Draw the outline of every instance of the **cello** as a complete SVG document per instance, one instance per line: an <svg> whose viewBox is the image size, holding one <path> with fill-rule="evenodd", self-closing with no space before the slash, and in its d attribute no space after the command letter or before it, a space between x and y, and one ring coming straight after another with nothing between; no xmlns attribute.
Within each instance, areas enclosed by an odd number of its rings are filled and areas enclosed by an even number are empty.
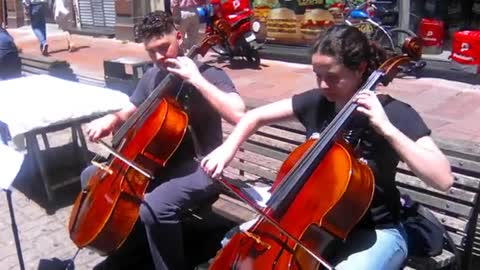
<svg viewBox="0 0 480 270"><path fill-rule="evenodd" d="M357 158L349 141L340 136L357 107L353 96L323 131L319 138L311 138L294 150L282 165L271 189L272 195L265 207L258 206L251 198L225 179L219 179L228 189L245 201L258 213L259 217L249 229L237 233L230 240L217 254L209 268L211 270L233 269L237 270L268 269L294 270L299 269L335 269L325 259L333 250L336 240L345 240L355 226L365 214L373 199L375 180L372 171L365 161ZM378 83L387 85L401 69L408 69L412 62L421 56L421 44L418 38L410 38L405 42L403 47L405 54L389 58L375 71L371 74L358 91L365 89L374 90Z"/></svg>
<svg viewBox="0 0 480 270"><path fill-rule="evenodd" d="M113 136L112 147L100 141L110 152L110 156L105 164L96 164L98 168L90 179L89 184L77 197L70 215L68 227L71 239L80 248L86 247L94 250L101 255L108 255L119 248L131 232L138 219L141 204L150 181L154 179L154 173L168 166L168 162L182 142L188 126L188 115L174 99L169 97L180 81L178 77L170 72L160 83L134 113ZM222 37L218 35L209 35L204 38L200 45L195 45L189 51L186 57L193 58L198 54L205 55L210 47L221 42ZM220 21L216 23L221 26L224 22Z"/></svg>

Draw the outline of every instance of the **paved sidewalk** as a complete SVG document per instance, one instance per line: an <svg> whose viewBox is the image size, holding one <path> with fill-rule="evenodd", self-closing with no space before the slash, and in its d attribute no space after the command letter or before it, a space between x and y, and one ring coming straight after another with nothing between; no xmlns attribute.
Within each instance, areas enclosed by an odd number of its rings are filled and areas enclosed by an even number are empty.
<svg viewBox="0 0 480 270"><path fill-rule="evenodd" d="M433 78L411 79L396 79L390 86L381 90L409 103L419 111L432 129L435 136L447 138L472 141L480 144L480 125L477 124L480 117L480 85L474 85ZM71 209L71 205L60 208L54 215L47 215L42 207L22 192L15 190L13 194L14 204L27 269L37 269L39 260L53 258L67 259L75 253L76 249L68 236L67 224ZM214 55L208 55L205 60L215 62L214 64L223 67L233 80L242 96L265 102L278 100L309 89L315 86L316 82L309 65L294 64L276 61L262 60L262 65L257 69L231 66L227 63L216 63ZM110 39L74 35L74 40L79 50L72 53L68 52L65 34L57 30L54 25L49 25L49 45L51 57L67 60L76 74L103 79L103 60L126 56L149 59L143 50L144 45ZM5 196L0 194L0 269L18 269L18 265ZM9 30L24 53L40 54L38 43L29 27ZM77 270L90 269L103 258L90 251L82 250L75 261ZM59 134L60 139L56 141L59 146L67 142L68 132ZM99 152L93 145L89 145L90 151Z"/></svg>
<svg viewBox="0 0 480 270"><path fill-rule="evenodd" d="M37 269L41 259L51 259L55 257L64 260L71 258L75 253L77 249L68 236L68 232L67 223L70 215L71 207L66 207L59 210L53 215L47 215L44 210L35 202L26 197L23 193L14 190L12 196L13 204L17 226L19 231L21 246L26 269L31 270ZM19 265L10 220L5 193L1 191L0 198L0 265L2 270L19 270ZM99 262L104 259L92 251L86 250L82 250L77 257L75 261L75 269L80 270L92 269Z"/></svg>

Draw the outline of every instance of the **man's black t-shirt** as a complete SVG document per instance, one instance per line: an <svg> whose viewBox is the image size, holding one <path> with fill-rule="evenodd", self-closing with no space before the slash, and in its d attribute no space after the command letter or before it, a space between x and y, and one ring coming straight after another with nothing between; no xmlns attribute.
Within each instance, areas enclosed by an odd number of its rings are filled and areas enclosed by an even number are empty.
<svg viewBox="0 0 480 270"><path fill-rule="evenodd" d="M188 132L184 139L172 158L169 163L169 168L176 167L178 162L191 161L196 154L205 155L212 151L222 143L221 116L202 94L190 84L186 82L180 81L173 91L175 92L168 95L174 96L179 103L185 110L189 117L189 124L198 142L199 149L195 149L193 144L192 133ZM154 67L146 72L140 81L135 90L130 98L131 103L138 107L146 100L149 95L164 78L168 74L167 70ZM200 70L204 78L224 92L236 92L234 84L225 72L218 68L207 65L201 65ZM200 151L197 154L195 150Z"/></svg>
<svg viewBox="0 0 480 270"><path fill-rule="evenodd" d="M348 134L351 134L360 131L359 139L355 143L355 151L363 158L367 160L369 165L373 170L375 177L375 190L373 200L369 210L358 226L364 227L385 226L399 221L400 203L399 191L395 187L395 170L400 158L396 152L384 137L378 134L369 126L366 118L356 114L347 126L346 130L354 131ZM318 89L312 89L312 90L293 96L292 103L293 109L296 116L302 124L306 127L307 137L309 137L315 132L320 133L335 116L335 108L334 103L330 102L322 95ZM379 99L387 102L382 102L385 112L392 124L408 137L414 141L424 136L430 135L431 132L417 112L413 108L407 104L387 96L379 95Z"/></svg>

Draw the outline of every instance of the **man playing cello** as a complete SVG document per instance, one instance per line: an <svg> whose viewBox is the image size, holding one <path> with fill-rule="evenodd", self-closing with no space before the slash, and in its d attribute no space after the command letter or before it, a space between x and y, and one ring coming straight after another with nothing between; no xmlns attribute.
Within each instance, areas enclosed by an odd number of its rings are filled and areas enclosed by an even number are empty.
<svg viewBox="0 0 480 270"><path fill-rule="evenodd" d="M183 35L176 29L171 15L162 11L156 11L146 16L138 28L139 34L143 38L145 49L155 65L142 78L130 99L130 105L119 111L93 121L88 125L87 134L89 140L95 142L111 133L129 118L169 72L176 74L184 80L171 95L183 106L189 117L190 131L184 139L165 169L162 169L156 180L151 183L140 209L140 218L145 227L151 255L156 269L170 269L177 270L186 269L182 239L181 215L182 211L192 206L201 205L217 194L217 190L213 181L201 168L196 160L196 155L205 155L222 143L221 117L230 123L237 123L244 113L245 105L227 74L223 70L203 64L198 67L194 61L183 55ZM90 177L96 168L91 166L82 172L81 178L83 187L87 186Z"/></svg>

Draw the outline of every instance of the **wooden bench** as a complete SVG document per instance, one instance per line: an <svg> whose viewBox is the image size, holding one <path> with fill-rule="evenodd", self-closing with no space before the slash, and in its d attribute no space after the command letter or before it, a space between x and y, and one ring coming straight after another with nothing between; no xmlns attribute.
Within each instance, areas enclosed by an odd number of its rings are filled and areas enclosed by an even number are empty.
<svg viewBox="0 0 480 270"><path fill-rule="evenodd" d="M50 75L64 79L77 81L77 79L70 66L68 62L64 60L59 60L52 57L48 57L29 54L23 53L19 54L21 61L21 67L23 75L46 74Z"/></svg>
<svg viewBox="0 0 480 270"><path fill-rule="evenodd" d="M409 194L413 198L433 211L434 213L445 226L462 256L462 269L469 269L471 264L471 257L478 214L478 201L480 170L480 155L472 155L472 146L435 138L437 142L449 159L456 178L454 186L445 194L427 186L410 172L405 164L399 164L396 180L399 190L403 193ZM245 181L253 185L271 185L275 179L277 171L292 150L305 141L304 129L299 122L291 121L283 123L260 128L240 149L224 174L227 178ZM214 212L230 220L240 223L251 219L256 216L255 212L246 204L225 193L213 205ZM453 263L454 255L445 249L441 255L429 258L409 258L408 265L405 269L438 269ZM228 135L232 129L231 125L224 123L224 136ZM475 247L479 249L480 230L477 229Z"/></svg>

